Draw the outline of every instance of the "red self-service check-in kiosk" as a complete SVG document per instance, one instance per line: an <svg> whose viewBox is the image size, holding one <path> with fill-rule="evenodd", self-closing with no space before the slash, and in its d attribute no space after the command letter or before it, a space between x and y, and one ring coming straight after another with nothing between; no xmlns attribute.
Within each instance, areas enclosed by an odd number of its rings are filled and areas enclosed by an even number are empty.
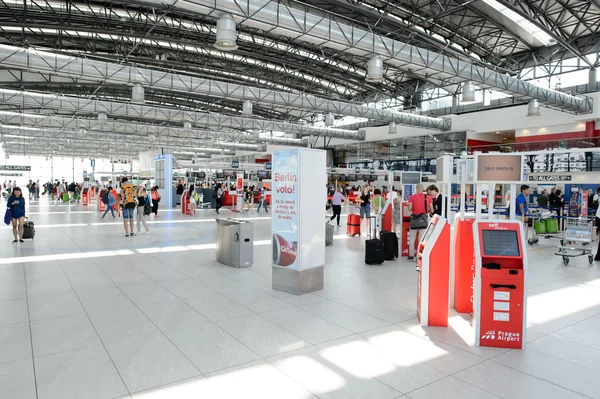
<svg viewBox="0 0 600 399"><path fill-rule="evenodd" d="M82 191L81 201L83 206L88 206L90 202L90 192L89 188L85 187L84 187Z"/></svg>
<svg viewBox="0 0 600 399"><path fill-rule="evenodd" d="M432 219L419 244L418 253L417 308L417 316L422 326L440 326L444 327L448 325L449 272L450 262L450 226L446 218L436 215Z"/></svg>
<svg viewBox="0 0 600 399"><path fill-rule="evenodd" d="M520 221L477 221L473 224L476 265L474 316L476 339L476 344L480 346L487 346L518 349L523 349L525 345L526 321L526 287L527 259L523 226Z"/></svg>
<svg viewBox="0 0 600 399"><path fill-rule="evenodd" d="M452 245L453 250L452 255L452 264L453 268L452 272L453 296L453 307L460 313L471 313L473 310L473 295L475 268L473 224L475 221L475 215L469 216L461 216L457 214L453 228Z"/></svg>

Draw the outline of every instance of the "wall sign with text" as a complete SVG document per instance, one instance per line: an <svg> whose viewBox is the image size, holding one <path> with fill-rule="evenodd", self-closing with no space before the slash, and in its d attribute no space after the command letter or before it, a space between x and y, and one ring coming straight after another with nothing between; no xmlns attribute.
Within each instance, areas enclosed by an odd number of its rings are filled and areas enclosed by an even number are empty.
<svg viewBox="0 0 600 399"><path fill-rule="evenodd" d="M31 171L31 167L30 166L12 165L0 165L0 170L13 171Z"/></svg>
<svg viewBox="0 0 600 399"><path fill-rule="evenodd" d="M517 183L522 181L522 154L484 154L475 156L475 182L504 183Z"/></svg>
<svg viewBox="0 0 600 399"><path fill-rule="evenodd" d="M530 175L528 178L529 181L552 182L559 181L571 181L573 176L569 175Z"/></svg>

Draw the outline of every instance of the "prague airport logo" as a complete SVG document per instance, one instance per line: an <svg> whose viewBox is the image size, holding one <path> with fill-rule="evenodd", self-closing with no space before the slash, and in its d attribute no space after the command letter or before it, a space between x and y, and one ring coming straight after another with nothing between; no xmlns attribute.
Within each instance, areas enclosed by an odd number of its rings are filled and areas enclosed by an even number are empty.
<svg viewBox="0 0 600 399"><path fill-rule="evenodd" d="M495 330L490 330L482 336L481 339L488 339L495 340L496 336L496 334Z"/></svg>

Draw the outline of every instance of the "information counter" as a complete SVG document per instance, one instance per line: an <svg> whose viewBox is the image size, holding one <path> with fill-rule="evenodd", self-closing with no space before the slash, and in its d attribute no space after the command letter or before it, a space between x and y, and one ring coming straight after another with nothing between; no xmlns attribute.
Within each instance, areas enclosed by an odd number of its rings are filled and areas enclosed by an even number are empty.
<svg viewBox="0 0 600 399"><path fill-rule="evenodd" d="M436 215L432 219L419 244L418 253L417 302L417 316L422 326L437 326L446 327L448 323L448 302L450 255L450 226L446 218Z"/></svg>
<svg viewBox="0 0 600 399"><path fill-rule="evenodd" d="M484 346L520 349L525 348L526 318L526 287L527 259L523 226L520 221L477 221L473 224L476 264L474 301L475 345Z"/></svg>

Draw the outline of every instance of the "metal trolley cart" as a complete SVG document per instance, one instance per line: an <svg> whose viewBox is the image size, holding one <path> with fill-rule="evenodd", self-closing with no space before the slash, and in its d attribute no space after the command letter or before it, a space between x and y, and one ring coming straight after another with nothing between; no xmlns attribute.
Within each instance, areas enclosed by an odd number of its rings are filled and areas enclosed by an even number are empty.
<svg viewBox="0 0 600 399"><path fill-rule="evenodd" d="M539 235L547 239L553 239L551 238L562 239L564 234L558 228L558 220L555 212L544 210L535 212L533 212L528 216L531 220L531 229L527 228L527 241L530 246L539 242ZM551 232L548 228L550 226L549 220L556 220L557 222ZM539 223L543 224L544 232L538 232L538 228L536 227Z"/></svg>
<svg viewBox="0 0 600 399"><path fill-rule="evenodd" d="M594 258L592 253L591 244L593 236L593 230L594 228L593 221L586 218L565 218L565 227L563 237L555 255L561 256L565 265L569 264L569 258L574 257L583 256L587 255L590 266L593 262ZM582 246L574 246L579 243Z"/></svg>

